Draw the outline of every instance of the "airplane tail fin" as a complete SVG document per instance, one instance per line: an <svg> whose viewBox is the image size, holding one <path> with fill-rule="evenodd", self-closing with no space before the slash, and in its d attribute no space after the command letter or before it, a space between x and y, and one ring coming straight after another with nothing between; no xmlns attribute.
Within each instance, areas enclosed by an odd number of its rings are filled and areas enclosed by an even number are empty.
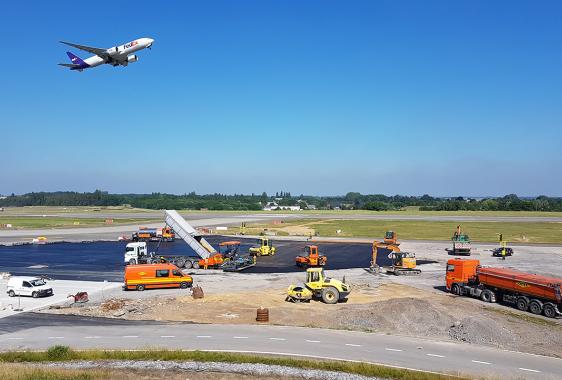
<svg viewBox="0 0 562 380"><path fill-rule="evenodd" d="M87 66L85 62L79 57L68 51L67 50L67 54L72 64L79 65L83 66L81 65Z"/></svg>

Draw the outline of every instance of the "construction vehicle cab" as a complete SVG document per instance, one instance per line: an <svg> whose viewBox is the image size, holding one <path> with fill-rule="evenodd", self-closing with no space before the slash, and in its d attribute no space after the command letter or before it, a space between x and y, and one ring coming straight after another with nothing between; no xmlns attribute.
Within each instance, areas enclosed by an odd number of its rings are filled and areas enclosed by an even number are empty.
<svg viewBox="0 0 562 380"><path fill-rule="evenodd" d="M323 268L308 268L307 271L306 283L298 285L292 285L288 288L288 292L286 300L292 302L306 302L315 299L320 299L325 303L330 304L334 304L345 301L345 300L351 291L351 287L344 282L326 277Z"/></svg>
<svg viewBox="0 0 562 380"><path fill-rule="evenodd" d="M327 257L323 255L318 252L318 247L314 245L310 245L305 247L304 251L306 255L302 255L297 256L295 260L298 267L318 267L325 266L327 262Z"/></svg>
<svg viewBox="0 0 562 380"><path fill-rule="evenodd" d="M388 231L385 233L384 242L386 244L392 244L397 246L401 243L398 243L397 239L397 235L396 232L392 231Z"/></svg>
<svg viewBox="0 0 562 380"><path fill-rule="evenodd" d="M200 259L198 263L200 268L207 269L217 269L221 268L223 264L227 261L235 259L238 255L240 246L240 241L227 241L219 243L219 251L216 253L211 255L206 259Z"/></svg>
<svg viewBox="0 0 562 380"><path fill-rule="evenodd" d="M271 256L275 254L276 250L276 249L272 244L268 237L260 237L257 241L258 246L254 246L249 249L249 252L254 255L261 256Z"/></svg>

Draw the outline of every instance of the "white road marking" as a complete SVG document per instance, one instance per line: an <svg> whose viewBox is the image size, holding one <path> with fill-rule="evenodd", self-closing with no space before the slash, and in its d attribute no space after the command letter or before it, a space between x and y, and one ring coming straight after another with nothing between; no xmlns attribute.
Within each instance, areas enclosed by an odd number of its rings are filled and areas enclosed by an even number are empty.
<svg viewBox="0 0 562 380"><path fill-rule="evenodd" d="M48 339L64 339L64 337L59 336L56 336L52 337L48 337Z"/></svg>
<svg viewBox="0 0 562 380"><path fill-rule="evenodd" d="M195 337L199 338L212 338L212 336L206 335L202 335L198 336Z"/></svg>
<svg viewBox="0 0 562 380"><path fill-rule="evenodd" d="M123 338L138 338L138 336L134 335L125 335L127 336L123 336Z"/></svg>
<svg viewBox="0 0 562 380"><path fill-rule="evenodd" d="M287 339L283 338L278 338L272 337L268 339L273 340L284 341Z"/></svg>
<svg viewBox="0 0 562 380"><path fill-rule="evenodd" d="M99 336L85 336L84 339L98 339L101 337Z"/></svg>
<svg viewBox="0 0 562 380"><path fill-rule="evenodd" d="M471 361L474 363L483 364L488 365L492 364L491 363L483 361L473 360Z"/></svg>
<svg viewBox="0 0 562 380"><path fill-rule="evenodd" d="M541 371L532 369L524 368L520 367L522 368L519 368L519 370L531 372L538 373L542 372Z"/></svg>
<svg viewBox="0 0 562 380"><path fill-rule="evenodd" d="M171 335L163 335L159 337L163 338L175 338L175 336Z"/></svg>
<svg viewBox="0 0 562 380"><path fill-rule="evenodd" d="M404 350L399 349L387 348L385 348L385 350L390 351L400 352Z"/></svg>
<svg viewBox="0 0 562 380"><path fill-rule="evenodd" d="M320 343L320 341L316 340L306 340L306 342L313 343Z"/></svg>
<svg viewBox="0 0 562 380"><path fill-rule="evenodd" d="M355 344L351 344L347 343L349 344L345 344L346 346L357 347L361 347L361 345Z"/></svg>
<svg viewBox="0 0 562 380"><path fill-rule="evenodd" d="M8 340L22 340L25 338L19 337L10 337L12 338L8 338Z"/></svg>
<svg viewBox="0 0 562 380"><path fill-rule="evenodd" d="M248 339L248 337L244 336L234 336L233 339Z"/></svg>
<svg viewBox="0 0 562 380"><path fill-rule="evenodd" d="M444 355L432 354L429 353L425 355L428 355L426 356L437 357L442 358L446 357Z"/></svg>

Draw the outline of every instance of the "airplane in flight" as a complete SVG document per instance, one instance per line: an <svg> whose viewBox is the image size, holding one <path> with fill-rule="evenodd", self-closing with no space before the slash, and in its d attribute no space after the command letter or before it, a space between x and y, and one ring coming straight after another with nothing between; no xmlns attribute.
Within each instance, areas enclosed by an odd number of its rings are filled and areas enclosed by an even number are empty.
<svg viewBox="0 0 562 380"><path fill-rule="evenodd" d="M133 53L146 48L150 49L155 39L147 38L141 38L124 44L107 49L87 46L61 41L62 43L93 54L95 55L84 60L68 51L67 54L72 63L59 63L59 65L70 68L70 70L77 70L81 72L85 69L92 68L104 64L110 64L114 66L126 66L130 63L138 61L138 56Z"/></svg>

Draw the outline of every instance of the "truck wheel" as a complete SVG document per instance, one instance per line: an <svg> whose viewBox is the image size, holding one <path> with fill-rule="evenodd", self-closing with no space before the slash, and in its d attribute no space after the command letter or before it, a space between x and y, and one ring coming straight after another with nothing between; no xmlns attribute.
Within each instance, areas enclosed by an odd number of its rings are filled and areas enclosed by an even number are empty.
<svg viewBox="0 0 562 380"><path fill-rule="evenodd" d="M38 292L32 292L32 297L34 298L38 298L39 294Z"/></svg>
<svg viewBox="0 0 562 380"><path fill-rule="evenodd" d="M193 261L192 268L195 269L199 269L200 267L199 262L195 261L194 263Z"/></svg>
<svg viewBox="0 0 562 380"><path fill-rule="evenodd" d="M187 289L189 286L190 285L186 282L181 282L180 284L180 288L183 289Z"/></svg>
<svg viewBox="0 0 562 380"><path fill-rule="evenodd" d="M460 295L461 293L460 286L457 284L453 284L451 288L451 293L455 295Z"/></svg>
<svg viewBox="0 0 562 380"><path fill-rule="evenodd" d="M522 311L527 311L529 306L529 300L525 297L522 297L518 298L516 303L517 309L521 310Z"/></svg>
<svg viewBox="0 0 562 380"><path fill-rule="evenodd" d="M180 268L183 268L185 266L186 262L187 261L182 258L179 258L176 262L176 266Z"/></svg>
<svg viewBox="0 0 562 380"><path fill-rule="evenodd" d="M15 293L13 290L10 290L8 293L9 296L11 297L15 297L16 294Z"/></svg>
<svg viewBox="0 0 562 380"><path fill-rule="evenodd" d="M327 304L336 304L338 301L339 297L339 293L337 289L330 287L328 288L324 288L322 292L322 300Z"/></svg>
<svg viewBox="0 0 562 380"><path fill-rule="evenodd" d="M490 290L489 289L485 289L482 293L481 296L481 300L485 302L494 303L496 302L496 297L494 293Z"/></svg>
<svg viewBox="0 0 562 380"><path fill-rule="evenodd" d="M529 304L529 311L534 314L538 314L537 315L541 314L543 310L543 306L541 302L539 300L533 299Z"/></svg>
<svg viewBox="0 0 562 380"><path fill-rule="evenodd" d="M191 269L193 266L193 262L190 260L186 260L185 263L184 268L187 269Z"/></svg>
<svg viewBox="0 0 562 380"><path fill-rule="evenodd" d="M130 259L128 263L130 264L128 265L134 265L136 264L136 260L134 259Z"/></svg>
<svg viewBox="0 0 562 380"><path fill-rule="evenodd" d="M555 318L557 315L557 309L555 305L551 303L547 303L544 305L543 312L543 313L546 317L551 318Z"/></svg>
<svg viewBox="0 0 562 380"><path fill-rule="evenodd" d="M145 285L140 284L136 286L136 290L139 291L144 291L145 289Z"/></svg>

